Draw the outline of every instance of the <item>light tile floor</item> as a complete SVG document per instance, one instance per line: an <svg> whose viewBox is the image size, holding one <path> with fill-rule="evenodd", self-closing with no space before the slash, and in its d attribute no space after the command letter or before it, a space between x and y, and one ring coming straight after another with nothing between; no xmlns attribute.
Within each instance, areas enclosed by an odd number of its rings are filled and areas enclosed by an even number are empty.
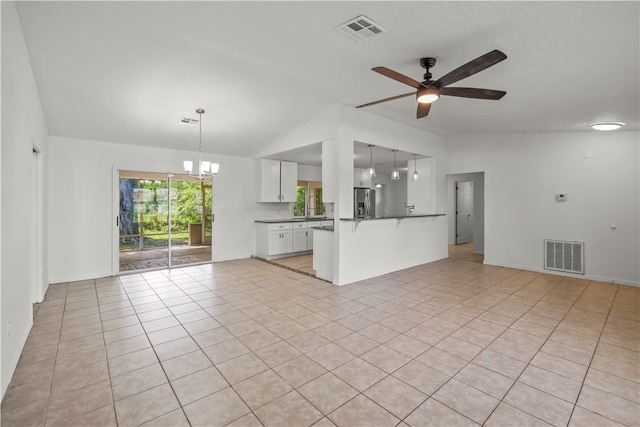
<svg viewBox="0 0 640 427"><path fill-rule="evenodd" d="M299 271L315 276L315 272L313 269L313 254L306 254L304 255L299 255L291 257L279 258L271 260L272 263L283 266L287 268Z"/></svg>
<svg viewBox="0 0 640 427"><path fill-rule="evenodd" d="M452 258L340 287L257 260L252 259L52 285L36 315L34 325L2 405L2 426L214 425L263 426L450 426L479 425L636 426L640 424L639 301L640 289L490 266Z"/></svg>

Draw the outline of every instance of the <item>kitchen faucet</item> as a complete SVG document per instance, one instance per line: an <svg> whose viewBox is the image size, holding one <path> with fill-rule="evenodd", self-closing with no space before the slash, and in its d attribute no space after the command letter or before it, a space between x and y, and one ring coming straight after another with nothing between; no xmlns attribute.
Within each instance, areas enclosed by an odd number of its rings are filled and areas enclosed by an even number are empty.
<svg viewBox="0 0 640 427"><path fill-rule="evenodd" d="M315 207L313 208L311 208L311 199L314 199L314 203L315 201L315 196L311 195L312 196L309 196L307 204L307 217L311 216L311 210L313 209L315 216ZM314 204L315 206L315 203Z"/></svg>
<svg viewBox="0 0 640 427"><path fill-rule="evenodd" d="M415 207L415 205L406 205L406 208L408 212L407 215L410 216L412 215L412 212Z"/></svg>

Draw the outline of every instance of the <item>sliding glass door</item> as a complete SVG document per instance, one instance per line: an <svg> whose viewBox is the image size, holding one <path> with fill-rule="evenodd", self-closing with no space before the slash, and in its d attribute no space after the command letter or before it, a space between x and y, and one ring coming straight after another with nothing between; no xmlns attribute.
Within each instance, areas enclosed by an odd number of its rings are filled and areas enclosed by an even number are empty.
<svg viewBox="0 0 640 427"><path fill-rule="evenodd" d="M168 268L172 266L207 262L211 261L212 202L211 181L200 182L187 175L177 175L123 171L119 172L119 272L153 269Z"/></svg>
<svg viewBox="0 0 640 427"><path fill-rule="evenodd" d="M174 175L171 180L171 216L171 245L170 260L171 266L199 263L211 261L212 225L212 192L211 180L199 181L193 177Z"/></svg>

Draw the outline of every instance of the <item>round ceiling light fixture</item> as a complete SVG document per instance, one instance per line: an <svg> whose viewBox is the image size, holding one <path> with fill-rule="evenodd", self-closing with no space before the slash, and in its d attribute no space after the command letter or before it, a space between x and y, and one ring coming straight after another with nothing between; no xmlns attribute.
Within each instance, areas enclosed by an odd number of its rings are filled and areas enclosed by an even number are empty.
<svg viewBox="0 0 640 427"><path fill-rule="evenodd" d="M419 89L416 95L417 101L420 103L430 103L434 102L439 99L440 95L438 89L432 87L425 88Z"/></svg>
<svg viewBox="0 0 640 427"><path fill-rule="evenodd" d="M625 125L625 123L619 122L612 122L609 121L605 122L600 122L592 123L588 126L596 130L603 131L607 131L616 130L620 128Z"/></svg>

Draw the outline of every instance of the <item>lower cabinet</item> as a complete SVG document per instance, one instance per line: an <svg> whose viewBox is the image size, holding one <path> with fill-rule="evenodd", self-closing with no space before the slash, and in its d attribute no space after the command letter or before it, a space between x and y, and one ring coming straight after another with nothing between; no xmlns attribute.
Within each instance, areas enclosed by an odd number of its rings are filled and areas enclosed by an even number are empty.
<svg viewBox="0 0 640 427"><path fill-rule="evenodd" d="M292 252L293 248L293 234L292 223L288 222L284 223L256 223L256 256L267 259L267 258Z"/></svg>
<svg viewBox="0 0 640 427"><path fill-rule="evenodd" d="M274 255L278 255L292 252L292 230L285 230L281 231L270 231L268 239L268 248L267 255L271 256Z"/></svg>
<svg viewBox="0 0 640 427"><path fill-rule="evenodd" d="M298 252L307 251L308 249L307 237L308 233L307 223L293 223L293 252Z"/></svg>
<svg viewBox="0 0 640 427"><path fill-rule="evenodd" d="M293 222L265 223L261 222L256 223L256 256L267 259L271 258L282 257L282 255L313 251L313 227L333 225L333 221L295 221Z"/></svg>
<svg viewBox="0 0 640 427"><path fill-rule="evenodd" d="M278 257L286 254L302 252L308 252L313 250L313 226L321 226L332 225L334 221L321 221L297 222L269 223L256 223L256 256L267 259L274 257Z"/></svg>

